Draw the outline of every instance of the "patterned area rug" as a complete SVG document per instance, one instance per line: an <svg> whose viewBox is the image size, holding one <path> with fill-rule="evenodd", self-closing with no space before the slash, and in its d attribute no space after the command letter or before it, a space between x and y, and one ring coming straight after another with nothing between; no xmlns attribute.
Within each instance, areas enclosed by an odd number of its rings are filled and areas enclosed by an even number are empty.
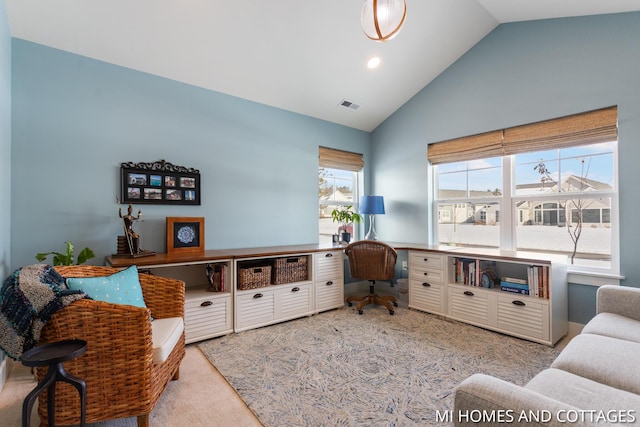
<svg viewBox="0 0 640 427"><path fill-rule="evenodd" d="M384 308L369 306L361 316L352 308L339 309L308 317L210 340L199 344L203 352L235 389L265 426L410 426L436 425L436 412L452 409L455 386L473 373L486 373L522 385L550 364L559 352L552 348L477 328L469 325L401 307L391 316Z"/></svg>

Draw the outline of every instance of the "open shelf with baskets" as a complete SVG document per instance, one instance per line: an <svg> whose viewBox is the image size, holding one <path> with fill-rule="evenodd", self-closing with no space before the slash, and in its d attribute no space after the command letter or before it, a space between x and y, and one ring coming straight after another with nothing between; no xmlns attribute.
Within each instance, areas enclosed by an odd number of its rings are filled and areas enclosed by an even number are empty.
<svg viewBox="0 0 640 427"><path fill-rule="evenodd" d="M313 263L311 254L294 254L288 256L241 259L235 260L236 280L235 305L235 328L236 332L313 314L314 310Z"/></svg>

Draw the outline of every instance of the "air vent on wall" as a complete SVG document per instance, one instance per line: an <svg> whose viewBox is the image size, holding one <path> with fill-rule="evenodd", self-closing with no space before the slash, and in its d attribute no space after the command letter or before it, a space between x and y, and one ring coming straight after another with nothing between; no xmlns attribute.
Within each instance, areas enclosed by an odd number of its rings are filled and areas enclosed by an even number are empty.
<svg viewBox="0 0 640 427"><path fill-rule="evenodd" d="M344 99L338 104L341 106L352 110L356 110L360 108L360 105L346 99Z"/></svg>

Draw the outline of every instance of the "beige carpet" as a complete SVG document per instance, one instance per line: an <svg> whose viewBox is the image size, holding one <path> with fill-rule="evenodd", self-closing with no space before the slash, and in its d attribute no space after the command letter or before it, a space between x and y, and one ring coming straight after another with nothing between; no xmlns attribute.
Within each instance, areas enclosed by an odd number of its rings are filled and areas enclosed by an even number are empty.
<svg viewBox="0 0 640 427"><path fill-rule="evenodd" d="M262 425L244 404L235 391L201 353L196 345L188 345L185 358L181 364L180 379L170 383L150 417L150 426L157 427L187 426L192 427L221 427L236 426L249 427ZM9 361L11 366L10 378L0 393L0 425L8 427L21 426L22 403L25 397L36 385L29 369L16 362ZM93 427L133 427L137 426L136 417L118 420L89 424ZM39 420L35 408L31 420L31 426L39 426Z"/></svg>

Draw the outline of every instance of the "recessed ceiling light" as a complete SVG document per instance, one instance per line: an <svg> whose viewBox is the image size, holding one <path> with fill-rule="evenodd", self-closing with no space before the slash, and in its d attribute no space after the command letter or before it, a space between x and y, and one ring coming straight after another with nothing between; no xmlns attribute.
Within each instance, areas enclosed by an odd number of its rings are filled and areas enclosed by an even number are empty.
<svg viewBox="0 0 640 427"><path fill-rule="evenodd" d="M375 56L370 59L369 60L367 63L367 67L370 69L374 69L378 67L381 61L379 57Z"/></svg>

